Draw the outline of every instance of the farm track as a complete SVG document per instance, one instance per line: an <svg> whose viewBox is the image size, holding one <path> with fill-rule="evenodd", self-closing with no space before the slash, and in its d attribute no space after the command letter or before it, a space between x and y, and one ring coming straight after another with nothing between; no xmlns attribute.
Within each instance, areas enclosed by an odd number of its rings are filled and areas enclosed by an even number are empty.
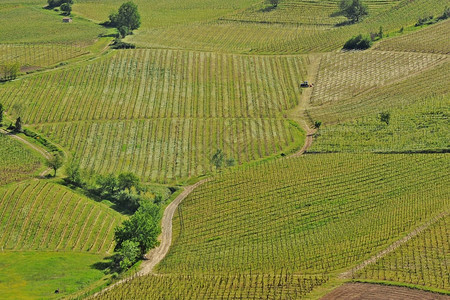
<svg viewBox="0 0 450 300"><path fill-rule="evenodd" d="M51 158L51 154L49 152L42 148L37 146L22 138L16 135L12 134L8 132L3 129L0 129L0 133L11 137L12 138L17 140L24 144L33 149L42 155L47 160ZM38 175L43 178L46 174L50 173L52 169L48 168L44 170Z"/></svg>
<svg viewBox="0 0 450 300"><path fill-rule="evenodd" d="M351 299L372 300L386 300L384 299L397 300L407 299L414 300L448 300L450 297L445 295L413 289L405 287L393 286L388 286L379 284L359 283L347 283L337 288L325 296L320 299L323 300L336 300L340 299L345 300Z"/></svg>
<svg viewBox="0 0 450 300"><path fill-rule="evenodd" d="M450 213L450 211L444 211L430 220L424 224L418 227L401 239L395 242L387 248L363 262L357 266L348 271L339 274L339 278L346 279L352 278L353 274L364 268L368 265L375 263L382 258L421 233L435 223Z"/></svg>

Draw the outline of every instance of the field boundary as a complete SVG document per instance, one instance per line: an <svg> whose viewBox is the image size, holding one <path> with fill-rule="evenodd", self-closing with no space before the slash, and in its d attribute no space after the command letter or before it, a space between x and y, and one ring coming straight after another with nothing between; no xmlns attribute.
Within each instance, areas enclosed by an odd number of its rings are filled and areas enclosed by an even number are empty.
<svg viewBox="0 0 450 300"><path fill-rule="evenodd" d="M352 278L355 273L369 265L377 262L377 261L398 248L399 247L418 235L424 231L429 227L450 213L450 211L445 211L431 219L424 224L418 227L401 239L396 241L388 247L370 258L364 261L360 264L353 268L338 275L338 277L342 279L348 279Z"/></svg>

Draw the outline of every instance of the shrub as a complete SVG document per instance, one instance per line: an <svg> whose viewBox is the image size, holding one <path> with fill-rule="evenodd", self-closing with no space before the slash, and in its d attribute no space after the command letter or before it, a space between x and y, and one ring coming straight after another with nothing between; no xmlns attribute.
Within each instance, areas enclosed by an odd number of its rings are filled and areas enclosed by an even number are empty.
<svg viewBox="0 0 450 300"><path fill-rule="evenodd" d="M351 50L352 49L362 50L370 48L372 44L372 42L369 37L363 37L360 33L360 35L353 37L346 42L343 47L343 49Z"/></svg>

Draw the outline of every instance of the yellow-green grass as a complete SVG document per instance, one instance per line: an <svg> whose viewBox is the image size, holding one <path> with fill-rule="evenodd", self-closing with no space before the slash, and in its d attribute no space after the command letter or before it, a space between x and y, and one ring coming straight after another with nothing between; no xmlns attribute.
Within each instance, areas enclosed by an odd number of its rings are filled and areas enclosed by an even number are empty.
<svg viewBox="0 0 450 300"><path fill-rule="evenodd" d="M402 52L368 51L364 52L359 51L355 52L335 53L328 53L322 57L317 77L310 101L311 106L320 106L330 102L342 101L348 98L352 98L364 92L403 80L407 77L413 75L436 65L448 59L447 56L438 54L427 54Z"/></svg>
<svg viewBox="0 0 450 300"><path fill-rule="evenodd" d="M42 165L42 160L38 155L26 148L18 141L12 139L12 138L0 133L0 186L16 181L28 179L34 176L36 172Z"/></svg>
<svg viewBox="0 0 450 300"><path fill-rule="evenodd" d="M294 159L284 159L262 164L219 176L198 188L183 201L173 221L174 239L169 253L156 270L164 274L208 274L212 273L279 274L282 270L291 274L317 274L337 272L351 267L375 254L431 218L450 207L448 169L450 161L448 154L393 154L389 155L371 154L326 154L322 155L308 155Z"/></svg>
<svg viewBox="0 0 450 300"><path fill-rule="evenodd" d="M298 83L306 76L307 58L302 56L247 56L186 51L162 50L127 50L115 52L105 58L81 66L25 78L5 85L0 92L0 96L13 115L19 115L46 136L79 155L83 167L92 168L101 173L129 170L139 175L146 181L167 181L199 175L212 170L210 158L217 148L223 149L227 156L233 156L239 164L285 152L301 147L304 136L302 132L285 119L283 112L296 106L302 93Z"/></svg>
<svg viewBox="0 0 450 300"><path fill-rule="evenodd" d="M196 10L184 9L185 5L193 5L189 3L162 2L162 5L170 6L174 4L182 9L172 8L169 14L164 9L155 7L152 11L153 3L141 4L145 11L161 12L161 15L152 17L144 15L142 27L126 40L145 47L178 48L228 52L251 53L293 53L324 52L341 48L345 42L352 36L360 33L365 34L372 32L378 32L380 25L387 32L397 31L402 27L412 26L420 17L431 15L439 15L444 11L445 3L439 0L429 0L407 1L371 2L372 7L378 7L365 19L360 23L354 25L335 27L331 25L324 26L323 23L338 23L344 18L340 17L329 17L326 12L332 10L328 9L321 10L316 20L317 2L304 2L305 8L296 10L299 14L297 23L286 24L281 22L267 23L264 19L273 12L262 13L251 22L244 22L240 20L230 20L235 14L240 15L248 13L252 14L252 9L244 10L253 5L259 6L261 2L245 3L236 6L233 12L224 10L222 16L220 9L213 13L209 17L202 14L196 14ZM102 14L104 19L110 12L112 6L108 4L103 8L96 10L92 9L94 2L89 2L90 6L83 9L83 2L75 9L87 15L92 14L97 15ZM283 12L273 11L282 20L295 18L289 14L293 9L279 9ZM324 7L330 7L330 2L323 2ZM280 7L284 5L282 0ZM216 3L212 7L217 7Z"/></svg>
<svg viewBox="0 0 450 300"><path fill-rule="evenodd" d="M73 192L69 189L51 182L32 180L0 188L0 246L1 250L27 251L31 250L50 251L79 252L100 254L104 255L113 251L114 245L113 239L115 226L120 224L123 219L119 214L102 204L96 203L89 199Z"/></svg>
<svg viewBox="0 0 450 300"><path fill-rule="evenodd" d="M441 289L450 293L450 281L448 277L450 273L450 246L449 242L450 232L450 216L447 215L415 237L375 263L366 267L353 276L358 279L396 282L410 284L421 287Z"/></svg>
<svg viewBox="0 0 450 300"><path fill-rule="evenodd" d="M67 252L53 252L31 251L16 252L14 251L0 251L0 294L2 299L59 299L80 290L84 289L104 277L103 272L94 266L103 259L103 256L98 254ZM59 294L54 293L56 289L59 289Z"/></svg>
<svg viewBox="0 0 450 300"><path fill-rule="evenodd" d="M419 107L421 102L428 102L428 98L437 98L441 97L446 98L450 92L448 81L450 74L450 64L448 60L436 66L422 71L402 80L398 80L381 87L376 87L357 95L336 101L326 103L320 106L309 108L308 111L312 119L322 121L326 124L332 124L342 122L364 116L372 117L382 111L396 110L400 112L400 110L416 103Z"/></svg>
<svg viewBox="0 0 450 300"><path fill-rule="evenodd" d="M266 275L229 274L225 275L149 275L142 277L138 277L116 286L112 289L100 295L97 299L122 299L126 298L137 299L254 299L299 299L308 294L315 288L326 282L328 278L322 275L314 276L303 276L288 274Z"/></svg>
<svg viewBox="0 0 450 300"><path fill-rule="evenodd" d="M353 120L339 124L322 126L315 135L313 144L309 152L357 152L364 151L387 152L437 152L450 150L450 123L450 93L443 96L431 96L405 106L401 105L396 108L384 109L380 107L380 112L390 113L389 125L380 121L379 114L375 113L364 117L357 117Z"/></svg>
<svg viewBox="0 0 450 300"><path fill-rule="evenodd" d="M450 54L450 40L448 37L450 30L450 20L446 20L412 33L399 36L381 41L375 45L374 49L385 51L406 51L428 53L435 53Z"/></svg>
<svg viewBox="0 0 450 300"><path fill-rule="evenodd" d="M99 34L105 31L103 28L87 20L75 16L73 23L62 23L62 16L58 13L51 10L46 10L42 8L46 3L46 1L31 1L27 3L7 0L0 0L0 28L3 28L0 32L0 43L63 43L92 44Z"/></svg>

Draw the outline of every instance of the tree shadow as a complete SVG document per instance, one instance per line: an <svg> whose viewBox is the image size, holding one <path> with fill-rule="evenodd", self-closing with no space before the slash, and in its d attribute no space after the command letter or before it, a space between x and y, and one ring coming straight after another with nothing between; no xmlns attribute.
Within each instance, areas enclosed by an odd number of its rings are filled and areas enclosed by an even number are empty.
<svg viewBox="0 0 450 300"><path fill-rule="evenodd" d="M120 272L120 267L118 263L119 259L118 255L116 254L104 258L101 262L97 262L91 265L91 269L95 269L101 271L106 275L112 274Z"/></svg>
<svg viewBox="0 0 450 300"><path fill-rule="evenodd" d="M262 12L263 12L263 13L272 11L273 10L277 8L274 6L268 6L263 8L262 8L257 11Z"/></svg>

